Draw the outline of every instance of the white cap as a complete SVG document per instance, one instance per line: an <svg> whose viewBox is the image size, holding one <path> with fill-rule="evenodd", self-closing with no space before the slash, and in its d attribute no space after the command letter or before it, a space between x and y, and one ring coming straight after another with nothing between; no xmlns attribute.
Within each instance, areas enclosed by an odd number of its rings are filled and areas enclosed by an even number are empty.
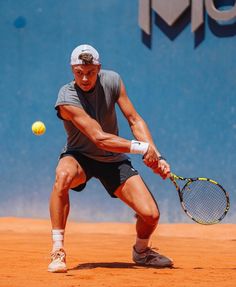
<svg viewBox="0 0 236 287"><path fill-rule="evenodd" d="M98 65L100 64L99 54L96 49L89 45L85 44L77 46L72 52L71 57L71 65L89 64ZM81 57L83 54L88 56L88 59Z"/></svg>

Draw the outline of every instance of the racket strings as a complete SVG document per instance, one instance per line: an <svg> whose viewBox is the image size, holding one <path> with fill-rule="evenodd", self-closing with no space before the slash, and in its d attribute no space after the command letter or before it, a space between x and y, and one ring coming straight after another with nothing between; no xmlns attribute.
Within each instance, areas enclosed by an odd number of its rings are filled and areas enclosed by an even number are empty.
<svg viewBox="0 0 236 287"><path fill-rule="evenodd" d="M182 199L185 207L189 214L197 221L205 224L209 224L218 221L222 216L225 212L227 207L227 198L225 193L223 189L218 185L206 180L196 180L184 186L181 192L182 194Z"/></svg>

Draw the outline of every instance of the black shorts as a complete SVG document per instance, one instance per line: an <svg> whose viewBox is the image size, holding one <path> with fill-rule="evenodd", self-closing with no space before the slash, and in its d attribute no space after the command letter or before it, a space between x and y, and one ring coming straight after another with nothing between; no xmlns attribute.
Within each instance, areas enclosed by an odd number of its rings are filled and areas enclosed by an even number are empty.
<svg viewBox="0 0 236 287"><path fill-rule="evenodd" d="M65 152L60 155L60 158L67 156L73 156L77 161L83 169L86 175L86 182L91 178L94 177L100 180L103 185L111 197L116 197L114 193L120 185L124 183L128 178L138 174L138 171L134 169L129 159L119 162L100 162L85 156L79 153L71 152ZM71 189L78 192L84 189L87 184L85 183Z"/></svg>

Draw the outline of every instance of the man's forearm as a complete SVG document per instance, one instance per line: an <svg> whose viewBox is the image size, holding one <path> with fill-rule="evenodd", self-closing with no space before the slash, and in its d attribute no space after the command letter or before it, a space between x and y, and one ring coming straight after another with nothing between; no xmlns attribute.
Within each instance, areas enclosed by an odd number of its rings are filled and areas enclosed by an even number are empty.
<svg viewBox="0 0 236 287"><path fill-rule="evenodd" d="M108 151L112 152L125 153L129 153L130 151L131 142L130 141L115 135L107 133L102 132L98 135L94 137L93 137L92 141L95 143L98 148Z"/></svg>
<svg viewBox="0 0 236 287"><path fill-rule="evenodd" d="M149 143L145 142L138 141L132 140L130 141L115 135L107 133L102 132L98 132L96 137L94 137L93 142L101 149L113 152L126 153L140 154L144 155L147 151L149 147Z"/></svg>

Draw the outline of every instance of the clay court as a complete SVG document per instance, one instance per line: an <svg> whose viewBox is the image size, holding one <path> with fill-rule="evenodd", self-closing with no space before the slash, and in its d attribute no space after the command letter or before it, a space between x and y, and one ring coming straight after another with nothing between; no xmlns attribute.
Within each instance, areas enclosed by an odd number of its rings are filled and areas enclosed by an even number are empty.
<svg viewBox="0 0 236 287"><path fill-rule="evenodd" d="M50 229L50 221L44 220L13 218L0 218L1 252L0 287L13 287L30 286L39 287L48 286L52 287L103 286L123 287L127 286L132 287L155 286L190 287L194 286L203 287L236 287L236 226L232 224L220 224L212 226L203 226L195 224L161 224L155 234L152 241L152 247L158 247L162 253L173 258L175 262L174 269L156 269L139 267L132 263L131 256L131 247L134 241L135 235L134 225L129 223L81 223L69 222L66 235L67 264L70 271L64 274L52 274L47 272L47 266L50 259L49 252L51 246Z"/></svg>

